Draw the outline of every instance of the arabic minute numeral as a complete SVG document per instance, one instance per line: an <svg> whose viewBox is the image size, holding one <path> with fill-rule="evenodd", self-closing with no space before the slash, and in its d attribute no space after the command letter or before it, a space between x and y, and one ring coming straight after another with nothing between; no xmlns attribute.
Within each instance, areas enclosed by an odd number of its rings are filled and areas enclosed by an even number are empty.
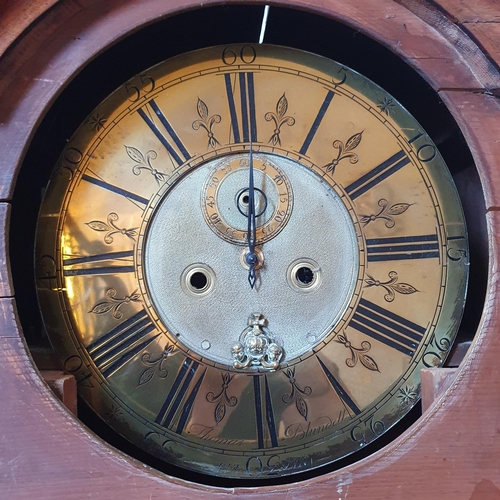
<svg viewBox="0 0 500 500"><path fill-rule="evenodd" d="M425 142L419 146L415 145L416 149L417 156L419 160L425 163L434 160L437 154L437 150L435 145ZM422 138L426 139L426 137L422 132L418 134L413 138L408 140L408 144L413 144Z"/></svg>
<svg viewBox="0 0 500 500"><path fill-rule="evenodd" d="M242 64L251 64L256 60L257 54L255 48L251 45L246 45L242 46L238 53L234 51L231 47L227 47L222 51L221 58L224 65L231 66L237 63L238 59Z"/></svg>
<svg viewBox="0 0 500 500"><path fill-rule="evenodd" d="M143 96L149 93L155 89L155 80L146 73L142 73L135 77L131 81L127 82L124 86L128 95L129 100L132 102L136 102Z"/></svg>

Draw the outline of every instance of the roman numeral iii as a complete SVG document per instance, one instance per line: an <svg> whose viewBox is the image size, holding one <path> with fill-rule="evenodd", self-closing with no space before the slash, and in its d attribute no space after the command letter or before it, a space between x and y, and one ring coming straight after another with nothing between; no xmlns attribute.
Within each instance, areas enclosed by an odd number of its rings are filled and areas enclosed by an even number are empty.
<svg viewBox="0 0 500 500"><path fill-rule="evenodd" d="M430 235L408 236L404 237L384 238L367 239L366 242L368 262L389 261L397 260L418 259L439 258L439 249L438 238L436 234L428 234Z"/></svg>
<svg viewBox="0 0 500 500"><path fill-rule="evenodd" d="M63 261L63 272L65 277L76 276L86 276L112 274L133 273L135 270L133 263L133 250L127 250L129 251L109 252L110 253L78 257L66 257ZM95 266L93 265L107 261L118 261L121 265Z"/></svg>

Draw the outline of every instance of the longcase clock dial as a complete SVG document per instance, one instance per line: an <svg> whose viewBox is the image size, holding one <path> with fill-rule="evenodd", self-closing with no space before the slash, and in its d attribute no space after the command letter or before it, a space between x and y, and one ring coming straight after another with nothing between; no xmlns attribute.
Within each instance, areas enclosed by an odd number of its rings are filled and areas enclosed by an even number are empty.
<svg viewBox="0 0 500 500"><path fill-rule="evenodd" d="M352 70L319 56L277 46L236 45L199 50L165 62L127 81L90 114L63 151L49 183L40 214L37 241L38 295L47 330L65 369L76 375L82 396L105 421L133 443L162 460L206 474L238 478L268 478L310 470L351 454L384 433L410 410L420 397L419 369L443 364L460 322L467 280L467 235L460 204L449 173L437 149L418 123L385 91Z"/></svg>

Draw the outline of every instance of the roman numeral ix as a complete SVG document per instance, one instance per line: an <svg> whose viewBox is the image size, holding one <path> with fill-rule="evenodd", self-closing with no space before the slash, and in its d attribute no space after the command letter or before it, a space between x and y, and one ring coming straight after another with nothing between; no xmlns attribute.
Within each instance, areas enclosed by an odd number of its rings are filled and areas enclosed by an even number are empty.
<svg viewBox="0 0 500 500"><path fill-rule="evenodd" d="M330 384L342 402L344 406L348 412L351 416L359 415L361 411L357 406L348 393L342 386L336 378L326 366L320 358L316 356L318 361Z"/></svg>
<svg viewBox="0 0 500 500"><path fill-rule="evenodd" d="M254 400L256 423L257 441L259 450L265 448L266 442L270 442L271 447L278 447L278 436L272 404L272 400L267 378L267 376L254 375L253 378L254 396ZM264 397L262 397L261 382L262 378L264 382ZM266 440L266 428L268 438Z"/></svg>
<svg viewBox="0 0 500 500"><path fill-rule="evenodd" d="M137 204L137 203L144 206L140 208L145 208L149 202L148 199L124 189L104 181L96 177L91 176L87 174L82 174L82 180L90 183L101 188L116 194L120 195Z"/></svg>
<svg viewBox="0 0 500 500"><path fill-rule="evenodd" d="M134 272L135 270L133 263L133 250L128 251L110 252L105 254L77 257L63 258L63 272L65 277L74 276L96 275L117 274ZM90 264L114 260L122 261L124 265L103 266L95 267L87 267ZM79 268L74 267L80 265L84 266Z"/></svg>
<svg viewBox="0 0 500 500"><path fill-rule="evenodd" d="M300 154L305 155L327 111L334 96L334 91L329 90L317 114L309 131L299 152Z"/></svg>

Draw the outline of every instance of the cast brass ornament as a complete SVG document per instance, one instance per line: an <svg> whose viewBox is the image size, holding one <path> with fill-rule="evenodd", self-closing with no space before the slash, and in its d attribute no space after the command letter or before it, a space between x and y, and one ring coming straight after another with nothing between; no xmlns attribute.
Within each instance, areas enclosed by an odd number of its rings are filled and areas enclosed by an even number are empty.
<svg viewBox="0 0 500 500"><path fill-rule="evenodd" d="M234 359L233 366L236 369L242 369L250 367L261 367L265 369L273 371L279 368L280 362L284 355L283 350L277 343L272 340L264 329L266 328L267 322L264 316L258 313L253 313L249 318L248 322L249 328L245 329L240 337L240 342L233 344L231 350Z"/></svg>
<svg viewBox="0 0 500 500"><path fill-rule="evenodd" d="M450 174L435 145L412 116L385 91L352 70L314 54L276 46L231 45L194 51L161 63L126 82L94 110L64 148L49 182L39 217L36 254L39 301L48 335L62 364L78 381L80 394L101 418L135 445L163 461L206 474L231 478L271 478L311 470L354 453L387 431L417 403L420 393L420 368L442 365L451 346L462 316L468 269L467 235L459 199Z"/></svg>

